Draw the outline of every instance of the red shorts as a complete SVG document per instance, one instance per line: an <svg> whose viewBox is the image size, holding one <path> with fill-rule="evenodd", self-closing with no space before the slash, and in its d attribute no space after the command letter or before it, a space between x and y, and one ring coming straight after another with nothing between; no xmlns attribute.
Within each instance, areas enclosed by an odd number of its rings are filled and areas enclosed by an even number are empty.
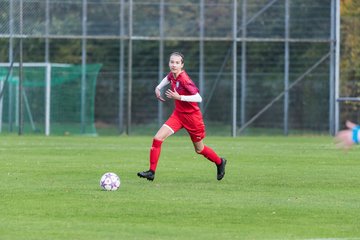
<svg viewBox="0 0 360 240"><path fill-rule="evenodd" d="M205 124L204 124L202 115L200 111L198 111L191 113L182 113L175 111L174 111L167 121L163 124L167 126L175 133L180 130L180 129L185 128L189 134L193 142L198 142L205 138L206 133L205 132Z"/></svg>

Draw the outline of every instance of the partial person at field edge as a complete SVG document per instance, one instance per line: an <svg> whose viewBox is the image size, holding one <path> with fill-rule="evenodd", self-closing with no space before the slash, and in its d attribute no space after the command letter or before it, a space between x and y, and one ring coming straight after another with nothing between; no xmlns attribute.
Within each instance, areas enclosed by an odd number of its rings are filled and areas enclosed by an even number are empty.
<svg viewBox="0 0 360 240"><path fill-rule="evenodd" d="M360 140L360 126L350 121L346 121L346 125L347 129L339 131L337 134L335 139L338 147L345 148L343 149L347 150L351 148L353 144L358 144Z"/></svg>

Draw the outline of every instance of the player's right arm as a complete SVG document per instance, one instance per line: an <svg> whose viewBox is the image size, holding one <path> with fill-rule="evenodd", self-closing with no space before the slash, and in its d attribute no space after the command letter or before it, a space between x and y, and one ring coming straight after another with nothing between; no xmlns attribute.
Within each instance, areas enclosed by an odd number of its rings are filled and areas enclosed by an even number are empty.
<svg viewBox="0 0 360 240"><path fill-rule="evenodd" d="M167 77L167 75L157 86L155 89L155 92L156 96L159 100L164 102L165 100L162 98L161 93L161 89L165 86L169 84L170 82Z"/></svg>

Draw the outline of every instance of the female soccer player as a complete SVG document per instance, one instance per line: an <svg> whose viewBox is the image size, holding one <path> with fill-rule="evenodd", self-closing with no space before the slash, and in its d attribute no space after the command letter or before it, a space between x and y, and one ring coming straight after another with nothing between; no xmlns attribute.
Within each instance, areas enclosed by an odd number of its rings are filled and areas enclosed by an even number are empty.
<svg viewBox="0 0 360 240"><path fill-rule="evenodd" d="M225 174L226 159L220 157L209 147L203 144L203 140L205 137L205 127L200 109L198 105L202 100L198 89L183 68L184 66L184 57L180 52L175 52L170 55L169 65L170 71L168 74L155 89L156 97L161 101L165 101L161 95L161 89L170 83L172 87L165 92L167 98L175 100L175 109L169 118L162 126L154 136L152 146L150 150L150 167L148 171L139 172L137 176L153 181L155 177L155 173L161 150L161 146L164 140L184 127L189 134L193 143L196 153L200 154L216 164L217 170L217 180L221 180Z"/></svg>
<svg viewBox="0 0 360 240"><path fill-rule="evenodd" d="M353 144L359 144L360 140L360 126L355 124L355 123L348 121L346 121L346 125L347 129L339 131L336 137L337 146L345 149L346 150L350 149L351 148Z"/></svg>

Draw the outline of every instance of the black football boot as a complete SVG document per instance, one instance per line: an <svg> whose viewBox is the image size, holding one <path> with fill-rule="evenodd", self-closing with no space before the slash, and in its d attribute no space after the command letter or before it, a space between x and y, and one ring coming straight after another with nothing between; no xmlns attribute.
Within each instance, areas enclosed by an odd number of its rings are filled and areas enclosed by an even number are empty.
<svg viewBox="0 0 360 240"><path fill-rule="evenodd" d="M150 181L153 181L155 177L155 172L151 171L153 170L147 170L149 171L138 172L137 175L142 178L145 178Z"/></svg>
<svg viewBox="0 0 360 240"><path fill-rule="evenodd" d="M221 158L221 162L222 160L221 164L215 166L217 166L217 180L221 180L224 177L225 173L225 167L227 160L223 158Z"/></svg>

